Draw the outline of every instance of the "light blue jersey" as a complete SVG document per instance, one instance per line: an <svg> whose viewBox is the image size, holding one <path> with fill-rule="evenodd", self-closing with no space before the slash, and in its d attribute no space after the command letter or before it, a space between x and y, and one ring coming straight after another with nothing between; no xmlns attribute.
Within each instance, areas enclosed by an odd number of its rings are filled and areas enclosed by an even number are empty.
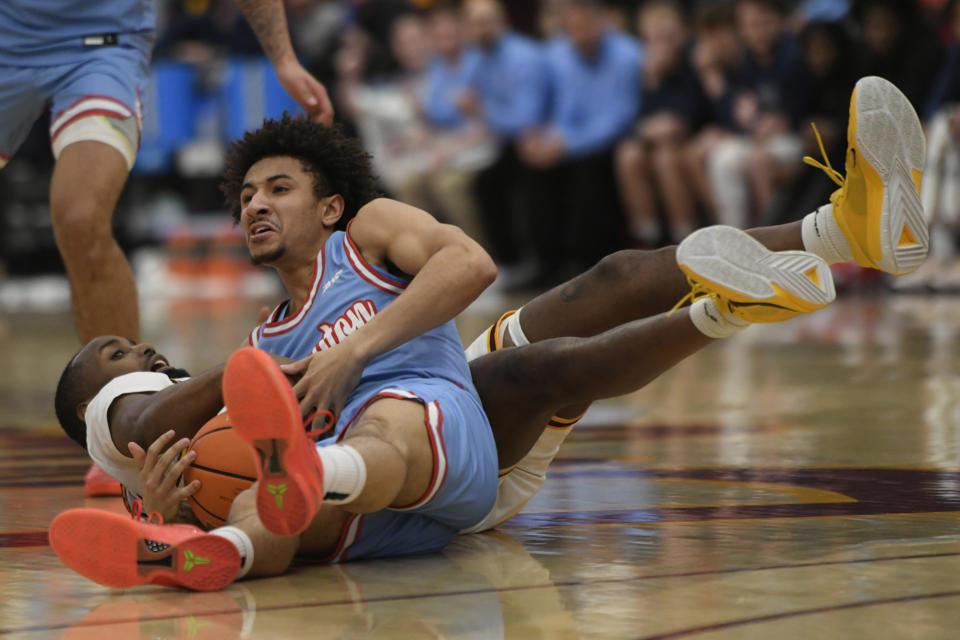
<svg viewBox="0 0 960 640"><path fill-rule="evenodd" d="M118 46L150 47L156 20L154 0L3 0L0 4L0 66L22 67L55 66L71 62L86 47L95 46L96 37L115 37ZM85 43L84 38L94 38Z"/></svg>
<svg viewBox="0 0 960 640"><path fill-rule="evenodd" d="M330 435L317 446L325 446L342 440L366 406L382 397L421 402L425 410L425 426L434 458L434 473L424 495L412 504L352 519L344 529L339 550L329 559L334 561L440 551L460 531L477 523L491 510L497 494L497 453L490 426L477 395L457 331L450 321L373 360L364 370L356 390L351 394ZM308 298L296 313L291 313L288 301L278 306L267 321L250 333L249 344L275 354L297 359L334 346L364 325L405 290L408 281L367 263L347 232L334 232L317 257L315 275Z"/></svg>
<svg viewBox="0 0 960 640"><path fill-rule="evenodd" d="M267 321L250 335L250 344L274 354L299 359L334 346L372 319L377 313L391 303L407 287L407 280L388 273L368 263L347 233L338 231L332 234L316 259L315 274L310 293L302 308L290 316L289 301L278 306ZM450 321L417 337L370 362L364 370L358 386L347 402L348 407L357 399L366 399L381 389L392 386L391 381L410 378L443 379L475 394L462 344L453 322ZM349 413L345 410L339 423L345 423Z"/></svg>

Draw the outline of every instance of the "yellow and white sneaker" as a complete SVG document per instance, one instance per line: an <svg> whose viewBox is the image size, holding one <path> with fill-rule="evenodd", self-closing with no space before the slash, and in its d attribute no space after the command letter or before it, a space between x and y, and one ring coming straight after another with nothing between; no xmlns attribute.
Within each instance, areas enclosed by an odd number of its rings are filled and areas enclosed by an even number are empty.
<svg viewBox="0 0 960 640"><path fill-rule="evenodd" d="M804 251L771 251L743 231L727 226L713 226L698 230L682 241L675 252L679 268L686 274L693 289L678 305L691 298L695 300L709 295L715 300L721 312L752 323L778 322L825 307L835 299L836 293L829 265L820 257Z"/></svg>
<svg viewBox="0 0 960 640"><path fill-rule="evenodd" d="M820 142L826 165L806 156L804 162L821 169L841 187L831 195L833 218L848 243L857 264L900 275L913 271L925 260L929 249L929 234L919 194L925 159L925 142L919 118L908 99L895 85L880 77L870 76L858 80L851 97L845 177L832 168ZM817 229L817 234L830 231Z"/></svg>

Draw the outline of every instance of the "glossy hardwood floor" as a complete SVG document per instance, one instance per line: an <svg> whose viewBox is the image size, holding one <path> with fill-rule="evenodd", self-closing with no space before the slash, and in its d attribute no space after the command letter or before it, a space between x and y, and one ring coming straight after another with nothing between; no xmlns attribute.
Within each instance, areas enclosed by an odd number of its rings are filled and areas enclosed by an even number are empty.
<svg viewBox="0 0 960 640"><path fill-rule="evenodd" d="M957 638L960 632L960 298L847 296L825 311L781 325L759 326L707 349L632 396L598 404L570 436L541 494L497 533L460 537L443 554L333 566L302 566L283 578L242 582L220 593L196 594L156 586L110 591L66 570L46 544L45 528L59 511L79 504L119 510L114 499L84 499L81 480L88 464L81 450L60 434L51 410L55 380L77 345L66 316L7 316L0 321L0 636L16 638L485 638ZM170 359L196 370L217 363L239 343L256 314L256 304L233 303L214 308L186 305L149 311L145 332ZM460 328L470 338L496 315L494 308L466 315Z"/></svg>

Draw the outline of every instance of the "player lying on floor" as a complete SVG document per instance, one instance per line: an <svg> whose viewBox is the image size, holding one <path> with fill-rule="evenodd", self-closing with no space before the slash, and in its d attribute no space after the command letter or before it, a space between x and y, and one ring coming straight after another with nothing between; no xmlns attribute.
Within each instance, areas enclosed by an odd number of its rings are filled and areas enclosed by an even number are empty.
<svg viewBox="0 0 960 640"><path fill-rule="evenodd" d="M90 566L81 548L91 542L81 531L105 531L103 512L84 510L61 515L51 529L52 544L70 566L105 583L119 586L146 581L156 562L177 563L157 574L195 588L214 588L245 573L267 575L285 569L295 551L331 555L333 560L422 552L441 548L456 532L491 526L512 513L504 486L537 451L544 425L558 409L634 390L694 351L755 321L775 321L824 306L834 297L826 262L850 259L897 274L911 270L924 258L927 238L914 185L922 166L922 137L917 120L902 95L884 80L862 79L852 101L850 142L868 162L849 160L847 182L828 204L800 223L752 232L771 250L806 248L810 251L771 252L742 232L722 227L694 233L676 250L619 253L581 277L528 304L506 332L515 344L567 334L593 337L553 339L475 359L470 371L486 415L466 396L448 403L449 395L434 399L389 385L350 401L334 429L337 442L313 449L302 432L301 413L317 406L313 365L364 331L288 370L308 374L299 384L300 405L281 374L260 351L246 350L233 357L223 390L235 429L260 451L267 481L235 502L230 526L205 536L192 527L115 523L113 549L129 549L130 554L113 554L114 564ZM74 410L91 446L99 429L116 454L127 439L148 447L172 420L153 409L172 402L182 411L187 402L171 401L177 394L196 391L208 417L219 409L221 370L158 392L114 395L101 403L103 426L90 420L102 386L113 374L157 364L144 347L88 345L66 368L59 414L62 419ZM275 178L283 175L283 193L296 192L308 208L328 210L334 196L309 198L304 153L272 153L254 159L243 169L251 193L241 216L253 255L263 229L269 242L287 232L281 221L292 212L274 199ZM401 281L357 257L373 254L386 264L417 261L384 259L363 226L369 218L362 210L349 234L326 232L318 249L316 274L323 274L330 260L343 266L334 274L318 275L300 298L284 277L300 312L260 328L259 339L292 331L346 269L383 288ZM701 296L687 311L647 318L601 333L622 317L624 300L634 317L653 316L683 294L685 273ZM160 552L137 568L136 541L149 539ZM299 262L271 261L281 273L306 267L302 248ZM495 469L508 469L520 459L521 464L496 487ZM213 567L190 561L200 551L214 554ZM440 406L452 406L440 437ZM500 331L490 331L487 344L498 346ZM114 424L121 415L132 415L127 428ZM896 156L877 160L879 147ZM526 487L535 492L543 472ZM189 436L203 420L184 428ZM242 568L229 565L243 555ZM284 238L298 248L296 235Z"/></svg>

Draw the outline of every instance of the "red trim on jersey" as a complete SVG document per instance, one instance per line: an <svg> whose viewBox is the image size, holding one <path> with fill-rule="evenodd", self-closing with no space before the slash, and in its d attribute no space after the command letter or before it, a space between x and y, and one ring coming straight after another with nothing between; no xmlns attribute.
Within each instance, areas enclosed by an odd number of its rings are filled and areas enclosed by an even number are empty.
<svg viewBox="0 0 960 640"><path fill-rule="evenodd" d="M349 552L360 538L362 534L364 520L363 519L363 515L360 515L357 523L357 527L352 540L340 553L339 557L335 557L334 562L343 562L347 561Z"/></svg>
<svg viewBox="0 0 960 640"><path fill-rule="evenodd" d="M320 290L320 284L322 280L325 269L325 252L323 247L320 251L314 265L314 275L310 292L307 299L294 317L289 319L266 323L263 328L262 336L271 337L282 335L287 333L297 327L307 315ZM278 306L277 311L283 304Z"/></svg>
<svg viewBox="0 0 960 640"><path fill-rule="evenodd" d="M104 95L91 94L82 97L78 99L73 103L58 112L51 120L54 121L67 111L73 108L84 101L94 99L101 99L113 102L123 107L134 115L136 115L137 111L121 101L113 97Z"/></svg>
<svg viewBox="0 0 960 640"><path fill-rule="evenodd" d="M428 487L422 496L412 503L402 507L389 507L390 510L399 511L409 511L424 506L438 494L446 478L449 468L442 431L443 415L439 405L435 400L425 405L426 410L424 423L428 433L434 461L432 476ZM436 424L431 424L429 406L435 407L437 414Z"/></svg>
<svg viewBox="0 0 960 640"><path fill-rule="evenodd" d="M410 396L401 395L387 390L383 390L371 396L365 401L348 421L342 432L337 438L337 442L342 441L352 424L372 402L380 398L386 397L404 400L415 400L425 405L426 403L420 398L411 392L407 392Z"/></svg>
<svg viewBox="0 0 960 640"><path fill-rule="evenodd" d="M117 112L104 109L92 109L90 110L82 111L69 119L58 127L55 132L52 132L50 140L52 144L63 130L68 126L79 119L96 115L105 115L126 118L123 114Z"/></svg>
<svg viewBox="0 0 960 640"><path fill-rule="evenodd" d="M349 233L353 220L348 223L344 234L346 247L345 252L349 261L359 276L369 283L393 295L400 294L388 287L394 287L400 289L406 289L408 283L385 273L367 261ZM363 271L369 272L373 277L369 277ZM382 282L376 282L377 278Z"/></svg>
<svg viewBox="0 0 960 640"><path fill-rule="evenodd" d="M311 559L314 563L328 563L337 561L337 556L346 550L345 547L348 548L359 538L360 529L358 525L357 534L347 546L347 540L351 526L357 518L363 518L363 514L353 514L346 521L341 530L337 546L331 554L322 557Z"/></svg>
<svg viewBox="0 0 960 640"><path fill-rule="evenodd" d="M0 159L9 161L12 156L6 154L0 153Z"/></svg>

